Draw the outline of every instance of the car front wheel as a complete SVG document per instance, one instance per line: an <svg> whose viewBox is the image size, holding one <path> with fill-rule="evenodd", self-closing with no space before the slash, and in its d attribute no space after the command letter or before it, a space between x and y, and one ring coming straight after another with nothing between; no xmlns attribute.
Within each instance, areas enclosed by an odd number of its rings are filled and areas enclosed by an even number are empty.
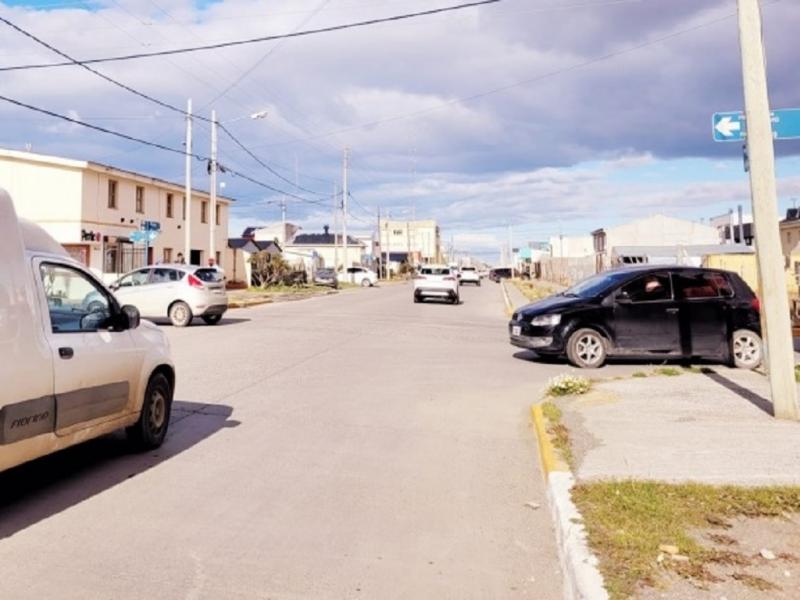
<svg viewBox="0 0 800 600"><path fill-rule="evenodd" d="M606 342L602 335L593 329L585 328L578 330L571 335L567 343L567 357L572 364L580 368L597 368L603 365L606 359L607 353Z"/></svg>
<svg viewBox="0 0 800 600"><path fill-rule="evenodd" d="M156 373L150 379L145 392L145 396L139 419L136 424L126 429L127 434L135 449L143 451L159 447L165 439L170 419L173 391L169 381L163 373Z"/></svg>
<svg viewBox="0 0 800 600"><path fill-rule="evenodd" d="M733 360L735 367L745 369L753 369L757 367L761 364L763 355L761 338L753 331L741 329L734 332L732 339L732 350Z"/></svg>

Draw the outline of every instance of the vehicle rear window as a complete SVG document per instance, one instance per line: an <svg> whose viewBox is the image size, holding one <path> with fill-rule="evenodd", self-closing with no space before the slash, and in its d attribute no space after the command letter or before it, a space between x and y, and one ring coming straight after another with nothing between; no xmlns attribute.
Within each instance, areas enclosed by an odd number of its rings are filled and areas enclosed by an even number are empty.
<svg viewBox="0 0 800 600"><path fill-rule="evenodd" d="M221 282L223 279L223 274L215 269L209 269L203 268L195 271L194 275L203 281L208 283L212 283Z"/></svg>
<svg viewBox="0 0 800 600"><path fill-rule="evenodd" d="M461 271L466 272L474 272L475 270L475 268L469 267L465 267L461 269L463 270Z"/></svg>
<svg viewBox="0 0 800 600"><path fill-rule="evenodd" d="M733 297L734 293L731 284L727 277L721 273L709 272L687 272L673 274L673 280L677 297L680 299Z"/></svg>
<svg viewBox="0 0 800 600"><path fill-rule="evenodd" d="M426 275L450 275L450 268L424 268L421 270L421 274Z"/></svg>
<svg viewBox="0 0 800 600"><path fill-rule="evenodd" d="M157 268L153 270L151 278L153 283L164 283L180 281L183 277L184 273L175 269Z"/></svg>

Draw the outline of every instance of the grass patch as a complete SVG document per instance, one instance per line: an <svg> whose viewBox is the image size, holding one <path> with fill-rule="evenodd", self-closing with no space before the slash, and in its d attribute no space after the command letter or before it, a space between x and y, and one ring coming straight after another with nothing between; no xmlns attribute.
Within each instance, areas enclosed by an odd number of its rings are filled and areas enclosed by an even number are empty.
<svg viewBox="0 0 800 600"><path fill-rule="evenodd" d="M660 367L654 370L654 374L673 377L682 375L682 371L678 368L672 367Z"/></svg>
<svg viewBox="0 0 800 600"><path fill-rule="evenodd" d="M730 526L727 521L735 516L756 517L779 517L786 513L800 513L800 487L743 488L731 486L718 487L698 484L671 484L652 482L623 481L579 484L573 489L573 499L583 515L590 545L600 560L600 569L605 578L607 588L612 599L629 598L639 585L656 586L663 569L668 569L701 585L714 580L707 566L716 562L741 566L748 564L749 559L735 552L708 549L699 544L690 534L691 530L713 527L723 529ZM658 564L659 546L665 544L677 546L681 555L688 557L688 562L678 562L667 558ZM742 577L742 582L760 589L762 583ZM731 539L720 532L719 539Z"/></svg>
<svg viewBox="0 0 800 600"><path fill-rule="evenodd" d="M574 456L572 452L569 431L561 421L562 417L562 412L556 404L550 400L541 404L543 416L548 420L547 431L551 438L553 445L560 453L565 462L572 468L574 460Z"/></svg>
<svg viewBox="0 0 800 600"><path fill-rule="evenodd" d="M795 365L794 369L795 377L796 382L800 382L800 365Z"/></svg>
<svg viewBox="0 0 800 600"><path fill-rule="evenodd" d="M632 375L633 378L645 378L649 376L645 373L646 372L639 371L635 372Z"/></svg>
<svg viewBox="0 0 800 600"><path fill-rule="evenodd" d="M529 301L534 302L550 296L558 292L558 289L553 285L534 280L527 280L515 279L511 281L522 293Z"/></svg>
<svg viewBox="0 0 800 600"><path fill-rule="evenodd" d="M591 389L592 382L584 377L571 375L563 374L549 380L545 389L545 396L558 397L572 395L579 395L584 394Z"/></svg>

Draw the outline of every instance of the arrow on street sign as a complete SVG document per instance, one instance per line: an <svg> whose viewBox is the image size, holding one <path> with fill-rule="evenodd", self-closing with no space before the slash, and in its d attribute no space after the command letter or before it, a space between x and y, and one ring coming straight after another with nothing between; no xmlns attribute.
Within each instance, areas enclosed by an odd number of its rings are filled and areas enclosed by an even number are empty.
<svg viewBox="0 0 800 600"><path fill-rule="evenodd" d="M728 112L714 113L712 117L712 129L714 142L740 142L746 139L746 119L742 111ZM773 136L775 140L800 139L800 109L779 109L771 112Z"/></svg>

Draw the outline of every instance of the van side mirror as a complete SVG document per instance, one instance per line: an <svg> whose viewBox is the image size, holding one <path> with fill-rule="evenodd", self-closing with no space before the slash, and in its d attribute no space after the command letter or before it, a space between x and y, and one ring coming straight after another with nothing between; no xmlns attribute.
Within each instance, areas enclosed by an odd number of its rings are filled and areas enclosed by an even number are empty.
<svg viewBox="0 0 800 600"><path fill-rule="evenodd" d="M120 316L119 330L126 330L135 329L139 327L141 319L139 310L134 305L126 305L121 308Z"/></svg>

